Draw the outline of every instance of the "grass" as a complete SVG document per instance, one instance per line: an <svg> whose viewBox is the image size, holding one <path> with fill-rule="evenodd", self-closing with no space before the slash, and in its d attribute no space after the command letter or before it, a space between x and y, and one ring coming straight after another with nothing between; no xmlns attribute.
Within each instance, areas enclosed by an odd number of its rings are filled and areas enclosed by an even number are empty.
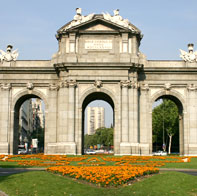
<svg viewBox="0 0 197 196"><path fill-rule="evenodd" d="M101 188L90 185L86 183L82 183L72 179L52 174L47 172L42 171L36 172L29 172L7 176L5 177L0 177L0 190L4 191L10 196L49 196L61 196L65 195L70 196L101 196L99 195L108 196L114 195L112 196L145 195L151 195L155 196L160 195L197 195L197 177L193 176L182 173L176 172L163 172L159 174L152 176L148 178L144 178L138 182L136 182L130 185L116 188Z"/></svg>
<svg viewBox="0 0 197 196"><path fill-rule="evenodd" d="M165 165L161 167L164 168L180 168L184 169L182 168L187 169L197 169L197 158L191 158L191 162L179 163L165 163Z"/></svg>

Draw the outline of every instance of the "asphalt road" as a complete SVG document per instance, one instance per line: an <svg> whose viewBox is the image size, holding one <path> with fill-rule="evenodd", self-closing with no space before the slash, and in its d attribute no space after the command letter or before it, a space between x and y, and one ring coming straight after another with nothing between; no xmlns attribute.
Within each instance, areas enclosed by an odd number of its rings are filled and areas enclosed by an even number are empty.
<svg viewBox="0 0 197 196"><path fill-rule="evenodd" d="M44 168L0 168L0 176L6 176L19 173L33 171L43 171L46 169Z"/></svg>
<svg viewBox="0 0 197 196"><path fill-rule="evenodd" d="M159 168L160 171L175 171L185 173L191 175L197 176L197 169L181 169L167 168Z"/></svg>
<svg viewBox="0 0 197 196"><path fill-rule="evenodd" d="M0 176L6 176L19 173L33 171L43 171L46 169L44 168L0 168ZM197 169L181 169L165 168L161 168L158 170L163 171L174 171L181 172L191 175L197 176Z"/></svg>

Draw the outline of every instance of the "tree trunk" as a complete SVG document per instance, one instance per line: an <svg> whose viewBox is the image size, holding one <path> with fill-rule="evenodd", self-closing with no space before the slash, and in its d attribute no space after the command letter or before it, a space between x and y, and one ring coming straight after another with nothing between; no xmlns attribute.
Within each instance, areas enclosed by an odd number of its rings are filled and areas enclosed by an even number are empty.
<svg viewBox="0 0 197 196"><path fill-rule="evenodd" d="M168 135L169 137L169 144L168 153L171 154L171 149L172 137L174 135L170 134Z"/></svg>

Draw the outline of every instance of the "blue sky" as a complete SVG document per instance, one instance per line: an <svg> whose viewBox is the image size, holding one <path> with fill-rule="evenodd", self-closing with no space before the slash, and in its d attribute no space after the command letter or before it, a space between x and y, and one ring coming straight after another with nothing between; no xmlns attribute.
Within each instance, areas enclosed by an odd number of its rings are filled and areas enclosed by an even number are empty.
<svg viewBox="0 0 197 196"><path fill-rule="evenodd" d="M56 1L52 0L36 0L32 1L22 0L11 0L7 1L1 1L0 22L0 49L6 49L7 44L11 44L20 51L19 60L44 59L49 60L53 53L57 52L57 41L55 38L56 31L62 26L72 19L75 14L75 7L82 7L82 13L85 15L92 13L97 13L108 12L113 14L113 10L119 8L121 17L129 19L131 23L138 27L144 35L140 49L147 57L147 59L160 60L179 60L179 49L187 50L187 44L191 42L194 43L197 49L197 27L196 23L197 19L197 14L196 10L197 6L197 0L192 0L188 1L184 0L143 0L139 1L125 0L118 1L112 0L101 0L97 1L89 0L78 0L72 1L60 0Z"/></svg>

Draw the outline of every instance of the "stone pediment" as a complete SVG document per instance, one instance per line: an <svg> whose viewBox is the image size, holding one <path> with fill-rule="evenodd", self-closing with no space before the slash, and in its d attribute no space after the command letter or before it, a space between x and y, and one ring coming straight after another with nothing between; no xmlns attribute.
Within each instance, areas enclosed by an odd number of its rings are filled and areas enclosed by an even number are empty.
<svg viewBox="0 0 197 196"><path fill-rule="evenodd" d="M97 24L95 25L88 27L90 28L84 29L87 31L114 31L114 29L109 27L102 24Z"/></svg>
<svg viewBox="0 0 197 196"><path fill-rule="evenodd" d="M136 34L141 34L141 31L127 20L128 19L122 19L122 18L119 14L117 15L111 16L111 15L107 13L108 14L102 13L104 14L91 14L87 16L78 15L74 16L74 20L73 20L62 27L56 32L59 34L75 31L81 30L90 31L125 31L130 32Z"/></svg>

